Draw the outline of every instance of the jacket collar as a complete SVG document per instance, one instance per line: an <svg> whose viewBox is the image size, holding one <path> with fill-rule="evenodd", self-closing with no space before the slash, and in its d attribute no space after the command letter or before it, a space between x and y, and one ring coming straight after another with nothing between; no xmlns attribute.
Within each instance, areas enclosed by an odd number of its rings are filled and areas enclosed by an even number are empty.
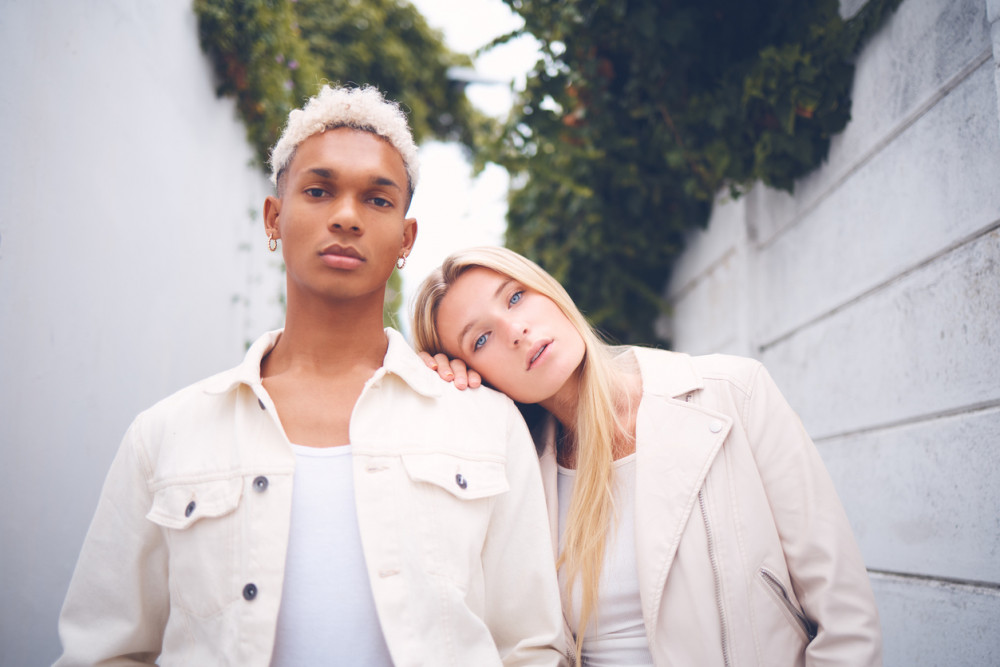
<svg viewBox="0 0 1000 667"><path fill-rule="evenodd" d="M628 351L632 352L639 366L643 387L643 393L668 398L682 397L704 387L704 381L696 369L690 356L686 354L641 347L629 347Z"/></svg>
<svg viewBox="0 0 1000 667"><path fill-rule="evenodd" d="M389 343L382 367L386 372L395 374L410 386L413 390L422 395L431 398L441 396L446 383L440 379L437 373L428 368L406 341L401 333L391 328L385 328Z"/></svg>
<svg viewBox="0 0 1000 667"><path fill-rule="evenodd" d="M427 367L410 347L399 332L391 328L385 328L385 332L388 340L388 345L382 367L376 372L376 376L387 373L391 373L399 377L416 392L427 397L441 396L443 383L436 374ZM261 385L260 369L261 361L274 346L283 331L279 329L263 334L249 347L243 361L237 366L214 376L205 381L205 392L211 394L223 394L242 384L252 387Z"/></svg>

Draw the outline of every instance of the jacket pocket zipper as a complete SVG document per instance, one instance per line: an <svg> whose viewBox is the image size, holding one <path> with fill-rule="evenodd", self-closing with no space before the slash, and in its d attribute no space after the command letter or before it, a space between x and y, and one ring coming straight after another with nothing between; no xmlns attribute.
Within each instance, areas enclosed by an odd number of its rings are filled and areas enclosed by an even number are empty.
<svg viewBox="0 0 1000 667"><path fill-rule="evenodd" d="M797 621L800 627L810 641L816 636L816 624L806 617L792 602L785 588L774 574L765 568L761 568L759 574L765 583L780 599L780 601Z"/></svg>

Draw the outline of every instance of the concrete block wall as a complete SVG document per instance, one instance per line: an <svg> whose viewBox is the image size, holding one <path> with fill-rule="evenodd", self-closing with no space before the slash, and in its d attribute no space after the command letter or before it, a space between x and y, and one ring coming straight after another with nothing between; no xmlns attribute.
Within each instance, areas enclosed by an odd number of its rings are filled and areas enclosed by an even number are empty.
<svg viewBox="0 0 1000 667"><path fill-rule="evenodd" d="M56 619L107 469L128 424L138 411L189 383L239 362L246 340L281 324L280 292L283 280L277 255L270 255L258 212L269 187L260 170L249 165L252 155L232 103L216 98L210 67L198 44L196 22L189 0L147 1L2 0L0 10L0 203L0 468L4 478L0 492L0 666L49 665L59 653Z"/></svg>
<svg viewBox="0 0 1000 667"><path fill-rule="evenodd" d="M695 233L665 292L674 314L660 323L676 349L696 353L722 350L764 360L813 436L839 490L866 559L882 616L887 667L1000 665L1000 370L1000 0L906 0L859 56L853 93L853 121L834 141L826 163L796 184L794 195L758 187L738 201L719 200L707 231Z"/></svg>

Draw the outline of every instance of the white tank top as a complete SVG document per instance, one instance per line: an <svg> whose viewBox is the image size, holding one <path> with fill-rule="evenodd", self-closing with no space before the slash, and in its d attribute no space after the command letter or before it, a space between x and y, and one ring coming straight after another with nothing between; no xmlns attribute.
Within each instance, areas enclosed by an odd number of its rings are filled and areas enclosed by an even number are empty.
<svg viewBox="0 0 1000 667"><path fill-rule="evenodd" d="M296 456L288 545L283 588L271 665L277 667L324 665L366 665L391 667L392 663L379 623L361 544L354 499L351 445L321 448L291 445Z"/></svg>
<svg viewBox="0 0 1000 667"><path fill-rule="evenodd" d="M595 616L589 620L582 646L582 663L588 667L652 667L653 663L642 615L635 552L634 515L635 501L635 453L614 462L614 485L613 489L617 518L608 534ZM565 524L576 471L559 466L558 474L559 534L559 550L563 549ZM571 630L577 634L580 606L580 581L576 581L569 620ZM560 572L559 581L562 592L566 591L566 577Z"/></svg>

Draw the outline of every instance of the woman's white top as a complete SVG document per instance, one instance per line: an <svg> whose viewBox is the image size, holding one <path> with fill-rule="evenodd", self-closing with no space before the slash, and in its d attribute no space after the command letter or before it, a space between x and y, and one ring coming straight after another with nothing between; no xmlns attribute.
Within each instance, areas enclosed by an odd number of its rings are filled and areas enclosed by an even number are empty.
<svg viewBox="0 0 1000 667"><path fill-rule="evenodd" d="M293 445L295 460L290 525L283 590L277 623L276 640L271 662L272 667L324 665L366 665L391 667L392 663L378 619L361 544L355 508L351 445L322 448Z"/></svg>
<svg viewBox="0 0 1000 667"><path fill-rule="evenodd" d="M582 663L588 667L652 667L653 663L642 615L636 561L634 527L635 493L635 453L614 462L614 497L617 519L609 530L595 615L588 623L582 646ZM563 549L565 524L576 471L559 466L558 472L559 536L559 550ZM576 634L578 629L581 593L579 579L574 587L571 612L568 616L571 630ZM559 584L565 593L567 582L561 571Z"/></svg>

